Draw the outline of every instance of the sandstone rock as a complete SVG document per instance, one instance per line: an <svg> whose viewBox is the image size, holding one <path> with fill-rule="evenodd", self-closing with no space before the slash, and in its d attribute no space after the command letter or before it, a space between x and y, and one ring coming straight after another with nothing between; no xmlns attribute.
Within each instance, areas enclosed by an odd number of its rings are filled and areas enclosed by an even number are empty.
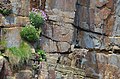
<svg viewBox="0 0 120 79"><path fill-rule="evenodd" d="M30 22L28 17L26 17L18 16L16 20L16 24L23 25L29 24Z"/></svg>
<svg viewBox="0 0 120 79"><path fill-rule="evenodd" d="M65 0L67 1L63 0L47 0L46 2L48 10L49 9L56 9L54 8L64 11L69 11L70 12L75 10L75 6L74 6L76 2L76 0L71 0L69 1ZM58 4L59 4L59 5L58 6Z"/></svg>
<svg viewBox="0 0 120 79"><path fill-rule="evenodd" d="M4 16L3 18L2 14L0 14L0 26L3 26L4 24Z"/></svg>
<svg viewBox="0 0 120 79"><path fill-rule="evenodd" d="M5 16L4 24L7 25L16 24L16 17L13 15L8 15L10 16Z"/></svg>
<svg viewBox="0 0 120 79"><path fill-rule="evenodd" d="M108 3L108 0L98 0L97 2L96 0L96 5L97 7L101 7L107 3Z"/></svg>
<svg viewBox="0 0 120 79"><path fill-rule="evenodd" d="M87 2L89 0L81 0L80 3L81 5L86 6L88 5Z"/></svg>
<svg viewBox="0 0 120 79"><path fill-rule="evenodd" d="M27 16L28 16L29 12L30 4L29 0L24 1L24 0L19 1L17 0L10 0L13 7L13 13L18 15Z"/></svg>
<svg viewBox="0 0 120 79"><path fill-rule="evenodd" d="M71 24L65 24L61 26L58 26L54 25L53 28L54 28L53 31L53 37L55 40L62 41L66 41L71 42L72 41L73 31L74 33L73 28Z"/></svg>
<svg viewBox="0 0 120 79"><path fill-rule="evenodd" d="M15 75L16 77L16 79L32 79L32 72L29 70L23 70L19 72Z"/></svg>
<svg viewBox="0 0 120 79"><path fill-rule="evenodd" d="M1 57L0 55L0 79L4 79L5 77L5 60L2 55Z"/></svg>
<svg viewBox="0 0 120 79"><path fill-rule="evenodd" d="M120 37L109 37L110 41L116 44L117 45L119 45L120 43Z"/></svg>
<svg viewBox="0 0 120 79"><path fill-rule="evenodd" d="M103 7L102 11L101 9L99 15L101 19L108 19L106 18L110 15L111 11L111 10L105 7L104 9Z"/></svg>
<svg viewBox="0 0 120 79"><path fill-rule="evenodd" d="M56 78L55 74L55 70L50 70L48 71L49 73L49 79L55 79Z"/></svg>
<svg viewBox="0 0 120 79"><path fill-rule="evenodd" d="M61 17L57 15L49 15L49 19L55 21L60 21L61 19Z"/></svg>
<svg viewBox="0 0 120 79"><path fill-rule="evenodd" d="M59 72L57 72L56 75L56 79L61 79L62 78L62 74Z"/></svg>
<svg viewBox="0 0 120 79"><path fill-rule="evenodd" d="M93 31L94 29L95 17L95 10L94 9L90 9L90 27L89 25L90 29L91 30Z"/></svg>
<svg viewBox="0 0 120 79"><path fill-rule="evenodd" d="M100 18L99 14L95 14L95 22L96 26L100 25L102 23L102 19Z"/></svg>
<svg viewBox="0 0 120 79"><path fill-rule="evenodd" d="M112 29L114 25L115 21L115 17L113 16L112 15L109 19L108 23L105 25L108 27L105 27L110 29L106 29L106 33L107 35L111 35L112 33Z"/></svg>
<svg viewBox="0 0 120 79"><path fill-rule="evenodd" d="M3 79L8 77L12 75L12 74L8 61L2 56L0 56L0 79Z"/></svg>
<svg viewBox="0 0 120 79"><path fill-rule="evenodd" d="M4 39L5 37L6 44L7 42L7 47L12 47L17 46L18 47L20 45L21 41L20 33L21 29L21 27L15 27L11 28L3 28L2 30L3 34L2 32Z"/></svg>
<svg viewBox="0 0 120 79"><path fill-rule="evenodd" d="M104 54L100 53L101 54L97 54L97 61L98 63L105 64L106 63L107 65L108 61L108 56Z"/></svg>
<svg viewBox="0 0 120 79"><path fill-rule="evenodd" d="M114 9L114 2L116 1L112 0L108 0L108 3L106 5L108 8L113 9Z"/></svg>
<svg viewBox="0 0 120 79"><path fill-rule="evenodd" d="M3 65L3 63L5 59L4 60L3 56L0 56L0 72L1 72Z"/></svg>
<svg viewBox="0 0 120 79"><path fill-rule="evenodd" d="M63 52L67 52L70 48L70 44L66 42L59 42L57 43L58 49L58 51Z"/></svg>
<svg viewBox="0 0 120 79"><path fill-rule="evenodd" d="M96 5L96 1L94 0L90 0L90 8L95 9Z"/></svg>
<svg viewBox="0 0 120 79"><path fill-rule="evenodd" d="M75 12L60 12L62 13L62 17L67 17L65 18L73 19L75 16Z"/></svg>
<svg viewBox="0 0 120 79"><path fill-rule="evenodd" d="M48 58L47 62L51 64L55 64L53 65L57 64L58 57L60 57L60 55L56 53L57 54L47 54L47 60Z"/></svg>
<svg viewBox="0 0 120 79"><path fill-rule="evenodd" d="M49 39L44 38L45 41L46 39L46 42L42 44L43 51L44 50L47 52L57 52L57 49L56 42L53 41Z"/></svg>
<svg viewBox="0 0 120 79"><path fill-rule="evenodd" d="M110 56L109 54L108 60L108 64L110 64L112 66L118 67L117 63L118 65L118 60L117 55L113 54L111 54Z"/></svg>
<svg viewBox="0 0 120 79"><path fill-rule="evenodd" d="M98 68L100 69L99 74L101 74L101 78L104 79L119 79L120 78L119 73L120 75L120 70L119 72L118 68L115 67L108 64L109 65L103 64L105 65L101 64L98 64ZM103 74L105 75L102 75Z"/></svg>

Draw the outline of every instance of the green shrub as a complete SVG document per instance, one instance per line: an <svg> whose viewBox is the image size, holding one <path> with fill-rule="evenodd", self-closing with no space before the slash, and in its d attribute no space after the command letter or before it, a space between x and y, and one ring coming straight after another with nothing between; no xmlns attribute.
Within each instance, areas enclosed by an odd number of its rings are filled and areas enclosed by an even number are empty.
<svg viewBox="0 0 120 79"><path fill-rule="evenodd" d="M30 20L32 25L36 27L34 28L38 28L39 30L40 26L42 26L44 22L44 20L40 12L32 12L34 11L30 12L29 17Z"/></svg>
<svg viewBox="0 0 120 79"><path fill-rule="evenodd" d="M35 29L36 28L31 25L29 25L27 26L22 28L22 31L20 33L21 37L25 40L29 42L33 42L39 39L39 34L37 30Z"/></svg>

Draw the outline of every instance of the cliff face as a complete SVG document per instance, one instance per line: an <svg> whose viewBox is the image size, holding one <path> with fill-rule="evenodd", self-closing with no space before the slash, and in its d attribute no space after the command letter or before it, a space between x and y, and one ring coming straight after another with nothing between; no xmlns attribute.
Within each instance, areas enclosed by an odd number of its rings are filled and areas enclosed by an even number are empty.
<svg viewBox="0 0 120 79"><path fill-rule="evenodd" d="M46 2L46 11L48 12L49 20L50 21L49 26L46 26L46 35L48 35L51 39L52 37L51 42L49 39L44 45L43 48L45 48L44 46L48 46L51 45L55 47L54 51L52 51L51 47L50 49L46 49L47 51L52 52L56 51L61 52L64 50L62 49L61 49L60 45L57 45L57 43L61 43L65 42L67 43L61 44L66 47L67 46L66 50L63 51L67 51L70 47L69 45L76 45L77 43L81 46L80 47L86 48L90 48L105 49L109 46L114 45L118 45L119 47L119 28L118 24L119 20L119 1L109 0L100 1L98 0L73 0L75 1L70 0L70 1L65 0L61 1L63 0L56 1L58 0L52 1L54 0L50 1L51 0L47 1Z"/></svg>
<svg viewBox="0 0 120 79"><path fill-rule="evenodd" d="M67 65L81 68L86 71L86 75L90 77L95 76L99 77L101 79L116 79L120 78L119 73L119 68L120 63L119 54L115 54L115 53L119 53L120 37L119 39L120 34L119 25L119 5L120 1L118 0L68 0L46 0L46 10L49 17L49 20L45 28L45 36L47 37L42 36L44 40L42 46L45 51L50 52L56 53L54 52L64 53L64 54L72 52L72 56L68 56L71 55L71 54L67 54L67 58L66 55L62 57L61 61L63 65ZM76 50L79 50L77 49L72 49L74 45L79 45L79 47L88 49L87 53L83 56L79 53L83 50L80 50L75 53ZM56 57L53 53L53 58ZM84 66L80 65L84 63ZM78 55L74 54L78 53Z"/></svg>
<svg viewBox="0 0 120 79"><path fill-rule="evenodd" d="M63 79L65 78L72 79L119 79L120 77L120 54L119 56L120 48L120 25L119 27L120 19L120 0L42 0L43 5L41 5L42 9L46 8L45 9L45 10L49 18L42 29L43 29L43 34L41 38L41 47L47 52L47 63L48 63L46 68L43 68L43 73L44 77L52 79ZM20 35L19 37L20 26L27 24L29 21L27 16L28 16L29 11L33 6L33 8L37 8L39 7L37 2L38 0L32 1L34 0L10 0L11 3L13 7L13 13L16 15L12 15L5 17L4 18L1 14L0 17L0 27L1 33L0 31L1 37L5 35L5 39L7 42L7 46L9 47L14 46L18 46L21 40ZM5 34L3 33L4 31L5 29ZM18 76L19 78L19 73Z"/></svg>

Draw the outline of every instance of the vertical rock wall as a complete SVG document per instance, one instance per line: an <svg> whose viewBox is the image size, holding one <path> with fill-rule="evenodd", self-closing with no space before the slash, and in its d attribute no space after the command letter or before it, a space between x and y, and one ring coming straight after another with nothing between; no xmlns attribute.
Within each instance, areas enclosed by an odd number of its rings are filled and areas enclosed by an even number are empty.
<svg viewBox="0 0 120 79"><path fill-rule="evenodd" d="M75 22L75 26L80 27L76 29L75 30L76 35L75 37L76 39L74 40L79 40L79 43L81 47L89 48L93 48L104 49L111 43L111 40L108 38L111 37L113 32L114 32L114 26L113 28L115 21L116 6L117 4L115 0L90 0L84 1L86 0L82 1L84 0L78 0L77 4L76 5L77 10L76 13ZM78 34L77 32L78 30Z"/></svg>
<svg viewBox="0 0 120 79"><path fill-rule="evenodd" d="M71 45L76 45L77 43L77 41L81 48L90 48L105 49L109 46L114 44L115 45L119 45L119 25L118 27L119 19L119 6L117 6L119 3L119 1L113 0L73 0L75 1L69 0L71 1L63 0L65 1L60 0L56 1L46 0L46 11L49 17L49 19L46 25L45 29L45 33L46 37L43 37L44 41L46 42L42 44L42 47L45 48L49 48L47 49L43 49L45 50L48 52L65 52L69 50ZM63 48L61 48L61 44L62 46ZM66 49L63 49L64 47ZM56 49L53 49L54 48Z"/></svg>
<svg viewBox="0 0 120 79"><path fill-rule="evenodd" d="M71 67L76 67L82 69L85 73L83 77L84 78L88 79L86 78L88 77L92 79L119 79L120 68L119 66L120 62L119 54L113 54L115 53L119 53L120 38L119 37L120 32L119 29L119 5L120 1L118 0L68 0L70 1L64 0L47 0L46 3L46 10L49 17L49 19L45 28L45 36L42 37L44 40L42 44L43 49L47 51L47 52L60 53L65 53L60 55L61 54L56 55L51 53L48 57L49 62L55 65L60 56L61 56L60 64ZM72 50L71 45L77 45L76 40L78 40L78 44L83 48L88 48L88 50L86 53L81 49L74 49L72 53L70 54L65 54ZM60 67L64 69L64 67L59 66L56 74L60 76L61 74L62 73L58 73ZM76 74L70 74L72 75L71 79L74 79L75 75ZM111 51L112 49L115 50L117 49L119 51ZM64 72L67 70L62 70L64 71L60 71L60 72ZM65 36L68 35L67 37ZM76 78L77 79L78 75Z"/></svg>
<svg viewBox="0 0 120 79"><path fill-rule="evenodd" d="M44 27L43 28L43 34L41 38L41 45L43 49L47 52L53 53L52 54L48 54L48 72L49 70L48 75L55 79L56 78L81 79L87 78L90 79L119 79L120 77L120 59L119 54L114 54L116 52L106 50L109 46L116 49L116 47L118 48L118 52L117 53L119 53L120 38L119 39L120 33L120 28L119 24L120 18L119 19L120 12L119 14L120 5L119 7L120 1L120 0L46 0L46 3L45 10L47 13L49 18ZM19 33L20 29L19 26L25 25L29 21L27 16L30 9L30 0L10 0L13 6L13 13L16 15L12 15L5 17L4 18L1 14L0 17L0 29L4 29L1 27L5 26L7 28L4 28L6 33L6 39L8 42L8 47L13 46L17 46L20 41ZM76 49L70 50L73 48L72 45L77 45L76 40L78 40L78 44L83 48L88 48L88 50L84 49ZM53 54L54 53L64 53L62 54ZM97 48L99 50L94 50L93 48ZM100 50L100 49L104 49L104 50ZM55 69L56 66L56 71Z"/></svg>
<svg viewBox="0 0 120 79"><path fill-rule="evenodd" d="M75 22L74 21L74 19L75 11L74 13L75 8L75 4L76 0L68 0L70 1L66 0L46 0L46 11L49 17L49 19L45 27L44 26L45 32L45 37L44 35L41 39L45 40L44 41L43 43L42 41L42 47L45 51L46 49L46 52L65 52L69 51L70 47L72 43L72 41L74 29L71 23Z"/></svg>

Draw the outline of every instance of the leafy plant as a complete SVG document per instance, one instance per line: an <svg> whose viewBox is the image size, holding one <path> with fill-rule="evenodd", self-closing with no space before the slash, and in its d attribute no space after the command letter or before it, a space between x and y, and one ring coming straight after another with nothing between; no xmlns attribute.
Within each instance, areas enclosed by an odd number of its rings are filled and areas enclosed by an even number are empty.
<svg viewBox="0 0 120 79"><path fill-rule="evenodd" d="M41 61L45 60L46 62L46 54L44 50L42 50L38 49L37 52L41 57L40 60Z"/></svg>
<svg viewBox="0 0 120 79"><path fill-rule="evenodd" d="M12 14L12 10L4 9L0 9L0 13L4 16L9 16L7 15Z"/></svg>
<svg viewBox="0 0 120 79"><path fill-rule="evenodd" d="M40 26L41 26L45 23L44 22L47 18L47 17L44 11L36 9L33 9L29 14L29 18L30 20L32 25L36 27L34 28L38 28L39 30Z"/></svg>
<svg viewBox="0 0 120 79"><path fill-rule="evenodd" d="M21 37L25 40L29 42L33 42L37 40L38 40L39 36L39 34L37 30L35 29L36 28L31 25L27 25L26 27L23 27L21 32L20 33Z"/></svg>

